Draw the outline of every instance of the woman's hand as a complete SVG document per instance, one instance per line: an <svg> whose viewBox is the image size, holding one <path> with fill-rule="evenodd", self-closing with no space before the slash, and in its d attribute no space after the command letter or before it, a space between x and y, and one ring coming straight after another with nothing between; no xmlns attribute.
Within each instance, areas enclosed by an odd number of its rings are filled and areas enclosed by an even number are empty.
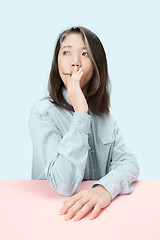
<svg viewBox="0 0 160 240"><path fill-rule="evenodd" d="M79 111L83 112L88 113L88 105L84 95L80 87L80 81L82 77L83 73L81 67L77 72L77 67L75 67L74 72L73 70L72 76L69 76L67 82L67 95L75 111Z"/></svg>
<svg viewBox="0 0 160 240"><path fill-rule="evenodd" d="M94 208L91 214L89 219L91 220L97 217L102 209L106 207L110 204L111 200L111 197L109 193L102 185L98 185L97 187L85 190L83 190L76 194L70 197L65 201L64 200L64 205L62 209L60 210L59 214L65 214L67 211L67 213L65 216L65 220L69 220L74 216L77 211L79 211L74 218L75 221L77 221L84 217L92 208Z"/></svg>

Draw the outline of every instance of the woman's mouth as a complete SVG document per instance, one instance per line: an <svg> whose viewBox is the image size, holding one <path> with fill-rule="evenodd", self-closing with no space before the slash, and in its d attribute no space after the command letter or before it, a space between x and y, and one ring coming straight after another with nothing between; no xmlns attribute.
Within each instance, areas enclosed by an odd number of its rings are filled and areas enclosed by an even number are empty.
<svg viewBox="0 0 160 240"><path fill-rule="evenodd" d="M62 74L67 75L72 75L72 73L62 72Z"/></svg>

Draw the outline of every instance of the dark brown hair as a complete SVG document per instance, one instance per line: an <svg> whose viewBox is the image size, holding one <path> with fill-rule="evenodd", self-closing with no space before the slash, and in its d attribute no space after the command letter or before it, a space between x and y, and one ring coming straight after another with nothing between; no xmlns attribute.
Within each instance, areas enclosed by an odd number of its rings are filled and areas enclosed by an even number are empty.
<svg viewBox="0 0 160 240"><path fill-rule="evenodd" d="M108 69L106 55L102 44L98 37L91 31L88 28L80 27L73 27L64 31L59 35L55 48L54 55L51 68L48 84L48 88L49 96L46 98L51 98L51 102L57 105L62 108L74 111L73 106L68 103L63 96L62 89L63 91L64 84L59 74L58 67L58 54L62 43L67 35L71 33L80 33L81 35L93 66L94 71L92 79L89 82L88 90L86 96L86 100L88 104L88 107L94 114L101 115L106 112L109 112L110 102L110 82L108 73Z"/></svg>

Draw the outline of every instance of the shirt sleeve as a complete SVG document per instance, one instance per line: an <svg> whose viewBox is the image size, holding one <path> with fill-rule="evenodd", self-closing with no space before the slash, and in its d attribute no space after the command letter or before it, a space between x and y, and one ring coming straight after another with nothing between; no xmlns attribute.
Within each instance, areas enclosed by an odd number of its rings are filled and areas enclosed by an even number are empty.
<svg viewBox="0 0 160 240"><path fill-rule="evenodd" d="M110 162L108 173L98 181L92 185L92 189L93 188L99 185L99 184L104 186L110 194L111 196L111 200L112 200L119 194L125 194L130 193L133 191L134 187L134 180L135 182L138 178L139 172L139 167L137 163L137 159L135 155L125 146L124 140L121 132L118 126L116 120L114 130L115 140L112 149L111 161Z"/></svg>
<svg viewBox="0 0 160 240"><path fill-rule="evenodd" d="M88 135L90 131L90 127L91 117L89 114L81 112L74 112L70 125L69 129L63 137L60 131L57 127L53 122L48 121L47 117L37 112L32 112L30 115L29 124L30 134L33 146L32 176L32 179L47 179L52 188L59 194L66 196L71 196L76 190L79 185L83 180L88 154L89 147L88 140Z"/></svg>

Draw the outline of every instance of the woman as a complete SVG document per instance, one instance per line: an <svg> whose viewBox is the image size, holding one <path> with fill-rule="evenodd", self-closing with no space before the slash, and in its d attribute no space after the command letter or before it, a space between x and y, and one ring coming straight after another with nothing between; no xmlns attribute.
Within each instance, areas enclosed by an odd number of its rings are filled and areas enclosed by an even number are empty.
<svg viewBox="0 0 160 240"><path fill-rule="evenodd" d="M125 145L124 140L115 119L111 116L109 108L110 106L110 83L108 73L107 61L104 49L98 37L88 29L81 27L73 27L61 33L58 38L56 45L48 84L49 96L37 102L31 111L29 124L30 128L30 133L33 145L33 154L32 179L47 179L54 190L58 193L65 196L71 196L65 202L59 214L66 214L64 219L69 220L74 216L75 221L80 220L93 208L90 219L97 217L101 210L109 205L114 198L119 194L132 193L134 186L134 181L138 180L139 170L135 155L129 151ZM92 189L85 189L74 195L73 195L80 183L85 180L99 180L93 184Z"/></svg>

